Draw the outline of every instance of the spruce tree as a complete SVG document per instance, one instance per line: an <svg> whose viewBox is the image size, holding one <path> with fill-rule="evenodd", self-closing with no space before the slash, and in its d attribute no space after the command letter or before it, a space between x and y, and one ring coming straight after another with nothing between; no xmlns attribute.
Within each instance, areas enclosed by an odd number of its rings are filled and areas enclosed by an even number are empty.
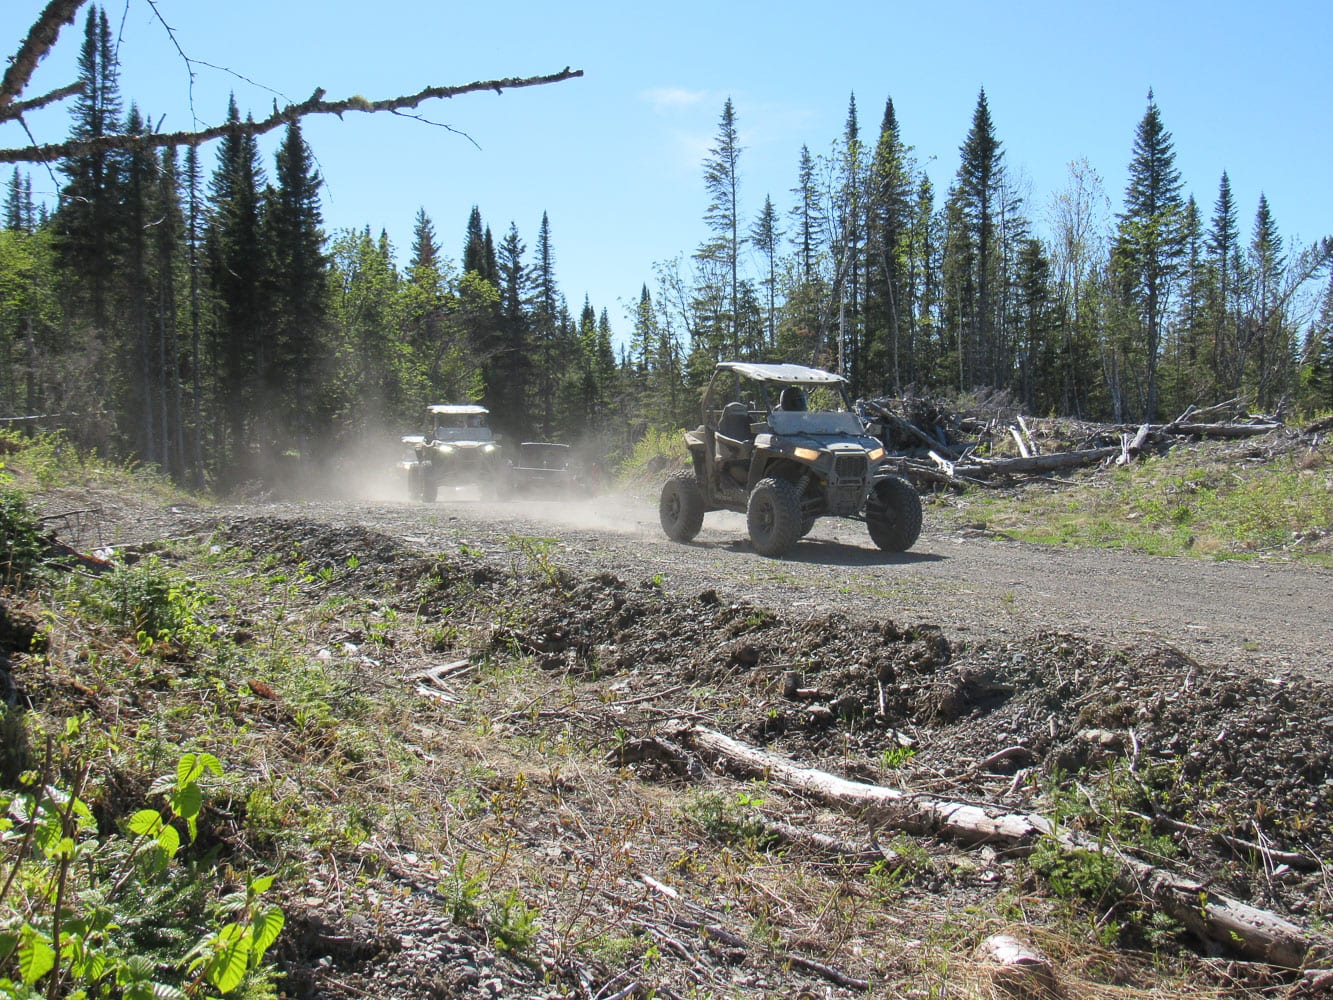
<svg viewBox="0 0 1333 1000"><path fill-rule="evenodd" d="M1138 320L1146 388L1143 410L1144 420L1155 420L1158 408L1158 369L1161 353L1163 327L1169 298L1180 272L1184 248L1182 182L1177 168L1171 134L1165 128L1157 105L1150 90L1147 109L1136 130L1124 211L1120 215L1114 260L1124 293Z"/></svg>
<svg viewBox="0 0 1333 1000"><path fill-rule="evenodd" d="M106 332L109 321L111 286L118 266L123 228L118 214L120 154L97 150L63 159L59 169L68 178L56 216L57 245L62 261L72 276L96 331ZM118 67L106 12L96 6L89 8L78 65L80 91L72 112L71 140L93 140L117 132L121 111Z"/></svg>
<svg viewBox="0 0 1333 1000"><path fill-rule="evenodd" d="M1224 171L1221 176L1213 213L1206 241L1209 270L1208 293L1208 324L1211 335L1211 368L1213 375L1213 388L1219 392L1239 384L1237 368L1241 347L1237 323L1240 313L1240 294L1243 277L1243 265L1240 248L1237 215L1228 174Z"/></svg>
<svg viewBox="0 0 1333 1000"><path fill-rule="evenodd" d="M871 346L866 375L869 385L880 386L887 380L896 394L903 386L904 334L913 322L912 295L907 281L909 238L913 213L912 171L907 150L902 141L892 98L887 101L871 166L871 178L868 193L869 209L867 303L868 340Z"/></svg>
<svg viewBox="0 0 1333 1000"><path fill-rule="evenodd" d="M1249 307L1246 327L1253 340L1249 353L1252 361L1249 379L1254 401L1261 407L1270 408L1283 394L1294 350L1285 316L1286 297L1283 288L1286 264L1282 241L1265 194L1261 193L1255 217L1248 254L1249 290Z"/></svg>
<svg viewBox="0 0 1333 1000"><path fill-rule="evenodd" d="M960 164L956 183L959 217L965 227L954 249L965 256L959 263L970 272L965 283L971 293L963 311L968 327L970 345L964 344L965 357L960 359L967 387L975 387L980 378L993 385L1000 383L1001 348L996 342L997 335L994 297L998 283L996 269L997 246L996 225L1001 209L1001 193L1005 179L1002 146L997 138L983 87L979 94L970 129L960 151Z"/></svg>
<svg viewBox="0 0 1333 1000"><path fill-rule="evenodd" d="M729 350L733 356L740 356L740 341L738 323L739 275L740 255L739 160L742 153L733 103L729 96L724 104L713 145L704 164L704 181L709 200L704 219L713 236L696 250L696 258L707 265L713 265L725 278L726 288L722 295L723 304L722 315L716 317L724 327L717 332L725 339L715 345Z"/></svg>
<svg viewBox="0 0 1333 1000"><path fill-rule="evenodd" d="M282 415L281 430L296 434L294 443L302 460L309 455L311 435L320 431L327 416L320 387L328 369L326 334L328 302L328 268L320 202L321 179L297 121L288 124L276 156L276 187L268 192L263 218L263 242L267 257L267 294L271 320L272 355L264 391L264 410Z"/></svg>
<svg viewBox="0 0 1333 1000"><path fill-rule="evenodd" d="M265 254L261 236L261 192L264 177L254 137L232 131L221 140L216 167L210 183L210 223L207 237L208 273L216 311L213 352L218 410L228 439L219 451L225 467L227 455L238 460L250 444L249 428L259 406L261 386L266 383L272 345L264 335L269 314L264 292ZM227 122L240 122L234 96L229 103Z"/></svg>
<svg viewBox="0 0 1333 1000"><path fill-rule="evenodd" d="M750 229L749 241L760 254L765 266L765 272L761 282L765 291L766 303L765 312L766 348L771 351L776 345L776 307L778 251L782 235L771 197L766 195L763 208Z"/></svg>

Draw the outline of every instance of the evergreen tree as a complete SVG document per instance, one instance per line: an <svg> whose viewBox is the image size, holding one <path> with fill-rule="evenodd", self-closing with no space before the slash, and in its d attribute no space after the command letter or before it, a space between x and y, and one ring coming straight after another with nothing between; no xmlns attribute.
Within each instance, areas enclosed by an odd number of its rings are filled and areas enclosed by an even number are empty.
<svg viewBox="0 0 1333 1000"><path fill-rule="evenodd" d="M119 193L118 182L120 155L96 150L62 160L60 168L69 181L63 190L56 218L57 245L63 262L73 277L96 331L105 332L108 327L111 289L122 243L123 227L118 216ZM89 8L78 65L80 89L72 114L71 140L89 141L117 132L121 111L118 67L107 16L101 7Z"/></svg>
<svg viewBox="0 0 1333 1000"><path fill-rule="evenodd" d="M474 205L470 212L466 230L462 260L463 274L474 273L486 280L491 280L492 270L490 263L491 254L487 250L487 229L483 227L481 214L478 207Z"/></svg>
<svg viewBox="0 0 1333 1000"><path fill-rule="evenodd" d="M863 312L864 248L866 228L865 151L861 139L855 96L851 94L839 154L839 180L836 201L837 236L834 251L837 262L834 281L834 290L838 305L838 370L848 375L853 393L860 394L864 376L865 353Z"/></svg>
<svg viewBox="0 0 1333 1000"><path fill-rule="evenodd" d="M37 227L36 211L32 198L31 177L14 169L7 187L3 210L4 228L12 231L33 232Z"/></svg>
<svg viewBox="0 0 1333 1000"><path fill-rule="evenodd" d="M964 282L971 300L964 304L962 316L966 318L968 337L963 343L964 357L959 359L966 387L975 387L982 380L992 385L1003 385L1003 353L998 343L994 300L997 287L996 260L997 252L996 223L1001 211L1001 191L1005 180L1002 147L996 136L985 93L983 88L979 94L970 129L960 151L960 163L956 185L959 219L964 228L953 248L966 256L958 264L970 272Z"/></svg>
<svg viewBox="0 0 1333 1000"><path fill-rule="evenodd" d="M532 309L532 338L538 366L535 389L538 397L535 412L539 414L539 430L542 437L550 438L554 436L557 420L558 359L564 357L559 318L564 306L555 278L555 257L548 214L544 212L540 223L531 275L533 288Z"/></svg>
<svg viewBox="0 0 1333 1000"><path fill-rule="evenodd" d="M1333 267L1329 267L1329 283L1324 292L1319 310L1314 323L1307 335L1305 384L1308 408L1317 413L1321 411L1333 413Z"/></svg>
<svg viewBox="0 0 1333 1000"><path fill-rule="evenodd" d="M1284 283L1286 264L1282 241L1265 195L1261 193L1255 217L1252 239L1248 251L1249 307L1245 323L1248 355L1251 359L1250 383L1255 401L1260 407L1270 408L1285 394L1294 348L1286 318Z"/></svg>
<svg viewBox="0 0 1333 1000"><path fill-rule="evenodd" d="M1149 91L1147 111L1137 128L1123 213L1119 217L1119 226L1114 260L1123 291L1137 319L1146 385L1143 413L1145 420L1155 420L1158 408L1158 369L1167 304L1180 270L1184 248L1182 184L1170 133L1164 128L1158 107Z"/></svg>
<svg viewBox="0 0 1333 1000"><path fill-rule="evenodd" d="M902 141L893 103L891 97L886 103L871 168L868 245L867 314L870 327L867 338L873 348L867 363L866 377L869 385L882 387L887 380L895 394L902 390L904 370L904 342L913 323L912 297L907 280L910 235L914 211L911 169L907 150Z"/></svg>
<svg viewBox="0 0 1333 1000"><path fill-rule="evenodd" d="M322 384L327 375L328 268L320 198L322 182L297 120L288 124L276 156L276 188L268 193L263 219L263 239L267 255L267 295L270 303L272 355L264 388L264 412L282 414L281 425L270 430L269 438L277 440L280 432L295 434L294 444L303 462L310 454L311 436L322 432L329 415Z"/></svg>
<svg viewBox="0 0 1333 1000"><path fill-rule="evenodd" d="M750 230L749 241L761 255L765 265L765 272L761 282L766 294L765 319L766 336L765 345L770 351L776 344L777 255L782 234L778 224L777 214L770 197L766 195L763 208Z"/></svg>
<svg viewBox="0 0 1333 1000"><path fill-rule="evenodd" d="M155 367L153 327L151 314L149 221L156 213L153 197L156 164L152 153L136 150L124 159L121 189L123 221L121 252L123 264L118 272L115 290L116 311L123 327L119 349L114 356L121 360L121 379L118 388L122 410L137 429L136 453L152 464L162 463L158 429L155 419L155 403L161 391L161 370ZM124 128L125 134L140 134L146 129L138 107L132 104Z"/></svg>
<svg viewBox="0 0 1333 1000"><path fill-rule="evenodd" d="M704 274L714 270L705 266L711 264L725 278L718 332L733 356L740 356L740 340L738 320L740 245L739 172L740 147L735 112L729 96L724 104L713 146L704 165L704 179L709 201L705 214L705 222L714 235L696 251L696 258L705 264Z"/></svg>
<svg viewBox="0 0 1333 1000"><path fill-rule="evenodd" d="M409 265L409 274L421 269L432 269L438 273L440 268L440 252L434 226L424 207L420 207L415 216L411 251L412 255Z"/></svg>
<svg viewBox="0 0 1333 1000"><path fill-rule="evenodd" d="M522 259L527 250L513 222L499 248L498 256L500 301L498 335L494 353L484 366L489 401L497 413L496 426L511 434L527 436L533 427L526 406L532 369L530 345L530 318L528 307L531 284L527 267Z"/></svg>
<svg viewBox="0 0 1333 1000"><path fill-rule="evenodd" d="M1221 176L1206 245L1209 267L1208 296L1208 324L1211 330L1211 368L1213 375L1213 390L1220 391L1238 386L1241 378L1240 337L1237 322L1241 311L1240 300L1243 278L1243 265L1240 248L1237 215L1228 175L1225 170Z"/></svg>
<svg viewBox="0 0 1333 1000"><path fill-rule="evenodd" d="M254 137L231 131L221 139L217 164L210 183L210 224L207 236L208 274L217 312L213 348L215 374L212 381L218 402L217 412L227 437L219 449L224 468L230 458L233 469L250 444L249 430L271 362L271 346L264 334L269 313L264 293L265 256L261 236L261 191L264 176ZM229 103L227 122L240 122L234 96Z"/></svg>

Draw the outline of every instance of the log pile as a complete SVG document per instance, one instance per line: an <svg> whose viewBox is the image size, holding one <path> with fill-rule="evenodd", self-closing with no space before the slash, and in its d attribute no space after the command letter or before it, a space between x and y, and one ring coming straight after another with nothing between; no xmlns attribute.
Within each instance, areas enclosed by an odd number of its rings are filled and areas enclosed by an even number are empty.
<svg viewBox="0 0 1333 1000"><path fill-rule="evenodd" d="M997 416L982 418L951 413L940 405L910 398L861 401L860 408L873 433L881 439L898 472L920 488L943 486L951 487L1011 485L1015 480L1094 465L1128 464L1147 454L1162 454L1179 442L1207 439L1239 439L1265 435L1287 427L1279 417L1246 415L1238 398L1200 409L1192 406L1169 423L1102 424L1062 421L1063 439L1052 446L1058 435L1033 433L1038 421L1017 412L1012 418ZM1326 428L1314 424L1302 432L1317 435Z"/></svg>

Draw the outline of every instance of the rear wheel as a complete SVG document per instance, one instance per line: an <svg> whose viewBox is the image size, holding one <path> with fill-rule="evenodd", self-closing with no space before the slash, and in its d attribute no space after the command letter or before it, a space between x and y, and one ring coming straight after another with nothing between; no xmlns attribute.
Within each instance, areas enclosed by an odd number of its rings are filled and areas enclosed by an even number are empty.
<svg viewBox="0 0 1333 1000"><path fill-rule="evenodd" d="M801 535L802 521L800 494L795 484L782 478L770 477L760 481L750 495L747 511L747 525L754 549L763 556L776 557L784 555L794 546Z"/></svg>
<svg viewBox="0 0 1333 1000"><path fill-rule="evenodd" d="M705 501L693 470L678 470L668 478L662 489L659 504L659 516L662 527L668 537L679 542L688 542L693 540L701 530L705 508Z"/></svg>
<svg viewBox="0 0 1333 1000"><path fill-rule="evenodd" d="M869 533L873 541L881 550L899 552L909 550L919 536L922 523L922 508L919 495L910 482L898 476L889 476L876 484L867 502L866 519Z"/></svg>

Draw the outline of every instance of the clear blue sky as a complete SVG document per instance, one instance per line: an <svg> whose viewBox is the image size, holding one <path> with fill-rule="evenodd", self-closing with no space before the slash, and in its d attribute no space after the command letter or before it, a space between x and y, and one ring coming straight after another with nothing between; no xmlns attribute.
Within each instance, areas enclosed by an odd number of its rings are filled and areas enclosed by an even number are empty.
<svg viewBox="0 0 1333 1000"><path fill-rule="evenodd" d="M887 96L893 98L902 133L942 196L954 175L979 89L984 87L1011 175L1028 183L1028 214L1042 227L1052 195L1067 186L1069 161L1085 157L1103 178L1112 213L1121 206L1134 132L1152 87L1187 187L1209 218L1222 171L1229 172L1246 240L1261 190L1266 194L1287 244L1333 234L1333 3L1125 0L1117 4L946 2L930 5L856 0L817 14L806 4L681 0L671 4L514 0L500 4L386 0L376 4L343 0L156 0L186 54L233 72L197 67L194 113L209 125L223 118L229 90L256 116L322 87L331 99L360 94L372 99L485 79L583 69L585 78L536 89L472 95L422 106L422 114L469 136L386 115L307 120L304 131L326 180L326 227L385 229L405 262L418 206L431 215L447 256L458 260L468 213L475 203L498 241L514 221L531 253L543 211L549 214L559 283L576 314L586 294L622 336L642 284L653 288L653 263L688 254L705 238L702 167L726 97L734 101L743 149L740 165L742 213L751 219L769 194L782 214L791 206L800 147L826 153L840 134L854 92L864 138L873 143ZM190 126L189 75L145 0L107 0L106 11L121 36L122 91L167 129ZM71 81L83 18L33 79L29 96ZM0 15L12 51L43 3L9 0ZM45 113L29 120L41 141L65 136L65 116ZM9 123L2 144L22 144L20 129ZM34 189L49 194L50 180L34 173ZM270 175L275 138L263 146Z"/></svg>

